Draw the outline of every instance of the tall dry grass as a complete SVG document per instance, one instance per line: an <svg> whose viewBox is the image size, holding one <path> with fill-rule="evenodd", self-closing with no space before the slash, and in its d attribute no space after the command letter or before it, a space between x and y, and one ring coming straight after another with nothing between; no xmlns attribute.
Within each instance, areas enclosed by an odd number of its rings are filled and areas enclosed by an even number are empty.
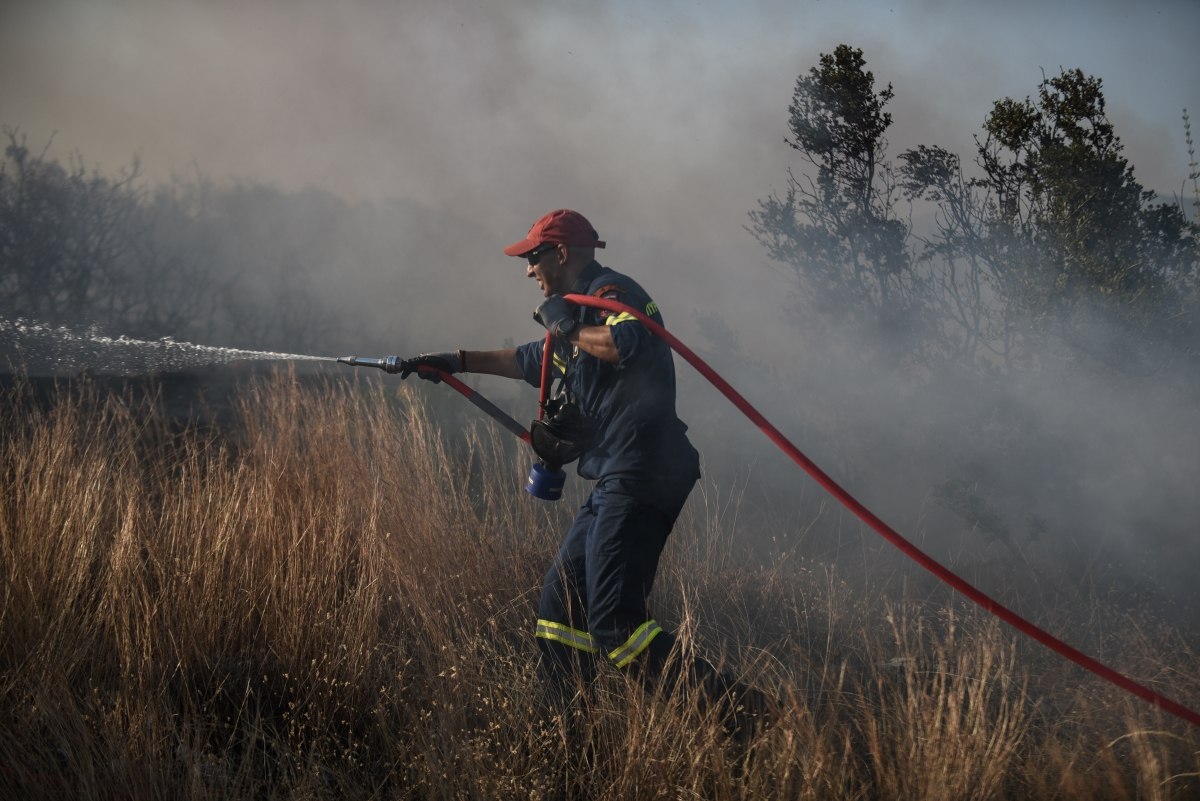
<svg viewBox="0 0 1200 801"><path fill-rule="evenodd" d="M536 502L520 491L529 457L486 428L447 444L421 404L402 390L301 382L282 375L244 392L236 432L174 428L150 408L83 389L64 392L47 408L19 390L3 399L0 565L0 795L6 798L971 798L1185 798L1200 793L1200 734L1145 708L1037 650L960 603L875 596L791 547L759 569L740 563L731 532L738 497L708 484L697 491L665 554L654 599L657 617L680 632L683 649L699 651L776 697L772 725L747 739L727 736L723 721L683 688L639 685L610 669L564 713L546 702L536 677L533 625L539 584L573 508ZM1119 665L1185 702L1200 703L1200 662L1177 635L1144 627L1109 649Z"/></svg>

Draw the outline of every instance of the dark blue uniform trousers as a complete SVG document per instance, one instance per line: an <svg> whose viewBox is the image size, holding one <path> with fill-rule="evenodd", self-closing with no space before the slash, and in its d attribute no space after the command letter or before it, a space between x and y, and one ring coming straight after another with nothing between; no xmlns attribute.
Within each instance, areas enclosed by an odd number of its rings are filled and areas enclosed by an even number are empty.
<svg viewBox="0 0 1200 801"><path fill-rule="evenodd" d="M541 671L546 678L567 680L574 665L589 679L594 669L593 659L606 658L622 669L634 665L653 674L662 668L675 639L648 616L647 603L664 546L695 480L654 487L651 495L646 488L618 478L599 482L579 511L544 581L536 633L542 656Z"/></svg>

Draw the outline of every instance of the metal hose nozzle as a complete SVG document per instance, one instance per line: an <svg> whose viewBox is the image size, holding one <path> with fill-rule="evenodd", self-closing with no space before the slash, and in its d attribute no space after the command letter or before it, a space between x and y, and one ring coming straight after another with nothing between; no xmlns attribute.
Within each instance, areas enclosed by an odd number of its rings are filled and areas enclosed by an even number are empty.
<svg viewBox="0 0 1200 801"><path fill-rule="evenodd" d="M346 357L338 357L336 361L352 366L369 366L379 368L390 374L400 372L403 368L403 360L397 356L389 356L382 359L376 359L353 356Z"/></svg>

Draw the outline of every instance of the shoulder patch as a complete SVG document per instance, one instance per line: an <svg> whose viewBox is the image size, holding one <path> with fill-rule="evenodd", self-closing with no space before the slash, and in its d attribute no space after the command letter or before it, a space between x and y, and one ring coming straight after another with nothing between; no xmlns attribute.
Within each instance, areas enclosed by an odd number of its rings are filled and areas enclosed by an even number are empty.
<svg viewBox="0 0 1200 801"><path fill-rule="evenodd" d="M608 300L620 301L620 295L628 292L627 289L618 285L608 285L599 288L593 294L593 296ZM607 320L616 313L603 309L597 309L599 319L603 321Z"/></svg>

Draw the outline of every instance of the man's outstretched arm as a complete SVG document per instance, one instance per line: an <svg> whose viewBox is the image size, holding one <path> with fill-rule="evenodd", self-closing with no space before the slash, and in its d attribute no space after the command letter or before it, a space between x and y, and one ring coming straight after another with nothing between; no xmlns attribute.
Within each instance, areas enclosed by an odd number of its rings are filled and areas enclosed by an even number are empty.
<svg viewBox="0 0 1200 801"><path fill-rule="evenodd" d="M464 372L489 374L514 379L523 379L523 375L518 368L515 348L501 350L487 351L465 351Z"/></svg>
<svg viewBox="0 0 1200 801"><path fill-rule="evenodd" d="M483 373L518 379L524 378L517 366L515 349L493 351L466 351L464 372ZM571 344L578 345L580 349L609 363L616 364L621 360L609 326L589 326L576 329L569 338Z"/></svg>

